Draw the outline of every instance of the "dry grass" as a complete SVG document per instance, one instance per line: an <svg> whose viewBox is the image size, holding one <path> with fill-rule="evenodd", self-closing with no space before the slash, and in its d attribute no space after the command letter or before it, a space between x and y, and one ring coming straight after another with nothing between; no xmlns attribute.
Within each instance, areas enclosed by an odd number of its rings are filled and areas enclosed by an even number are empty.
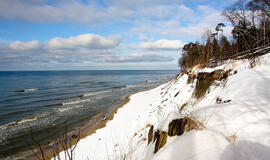
<svg viewBox="0 0 270 160"><path fill-rule="evenodd" d="M254 68L252 67L260 66L262 63L260 58L257 57L255 58L248 59L248 60L250 64L249 68Z"/></svg>
<svg viewBox="0 0 270 160"><path fill-rule="evenodd" d="M209 80L197 81L195 88L194 95L197 99L198 99L204 96L207 91L214 81L215 80L210 79Z"/></svg>
<svg viewBox="0 0 270 160"><path fill-rule="evenodd" d="M197 65L198 70L199 69L202 69L206 67L206 65L204 64L201 64Z"/></svg>
<svg viewBox="0 0 270 160"><path fill-rule="evenodd" d="M230 74L231 70L226 71L220 70L216 70L210 73L204 72L202 72L197 74L197 80L195 88L193 95L194 97L198 99L203 97L207 91L208 91L210 87L216 80L221 81L226 81L226 80ZM217 85L219 85L218 83Z"/></svg>
<svg viewBox="0 0 270 160"><path fill-rule="evenodd" d="M235 132L233 135L226 137L226 139L229 143L230 142L234 143L235 142L237 138L237 134Z"/></svg>
<svg viewBox="0 0 270 160"><path fill-rule="evenodd" d="M187 103L184 103L180 108L180 112L182 112L182 111L187 105Z"/></svg>
<svg viewBox="0 0 270 160"><path fill-rule="evenodd" d="M202 122L201 122L197 120L192 119L188 117L185 117L184 120L186 122L185 131L189 131L194 129L197 130L201 130L205 128L205 127Z"/></svg>
<svg viewBox="0 0 270 160"><path fill-rule="evenodd" d="M188 74L187 84L193 83L196 78L196 76L192 74Z"/></svg>

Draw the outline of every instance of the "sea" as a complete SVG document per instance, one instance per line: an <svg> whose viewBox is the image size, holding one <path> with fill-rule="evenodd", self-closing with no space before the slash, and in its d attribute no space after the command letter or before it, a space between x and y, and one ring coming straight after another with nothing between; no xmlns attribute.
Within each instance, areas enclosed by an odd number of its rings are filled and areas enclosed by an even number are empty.
<svg viewBox="0 0 270 160"><path fill-rule="evenodd" d="M52 141L62 135L64 130L72 131L83 126L96 115L112 107L114 107L122 103L128 95L155 87L168 81L174 78L179 71L173 70L114 70L92 71L0 71L0 159L10 156L29 149L27 141L30 141L31 131L35 139L42 144Z"/></svg>

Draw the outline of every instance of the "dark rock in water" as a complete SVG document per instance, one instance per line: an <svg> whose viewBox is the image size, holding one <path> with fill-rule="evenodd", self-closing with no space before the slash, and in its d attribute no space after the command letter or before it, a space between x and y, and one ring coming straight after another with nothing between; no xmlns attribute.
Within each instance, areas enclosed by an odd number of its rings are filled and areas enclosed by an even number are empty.
<svg viewBox="0 0 270 160"><path fill-rule="evenodd" d="M153 138L153 125L151 125L151 126L148 133L148 144L150 144L152 142Z"/></svg>
<svg viewBox="0 0 270 160"><path fill-rule="evenodd" d="M162 131L162 132L159 133L159 131L157 135L157 140L155 144L155 148L154 153L155 153L166 144L167 140L167 132Z"/></svg>

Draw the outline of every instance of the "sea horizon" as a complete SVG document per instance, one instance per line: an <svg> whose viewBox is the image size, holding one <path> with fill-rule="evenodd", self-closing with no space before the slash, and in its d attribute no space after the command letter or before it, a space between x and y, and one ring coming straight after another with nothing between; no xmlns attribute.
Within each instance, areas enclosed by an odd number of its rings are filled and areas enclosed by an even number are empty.
<svg viewBox="0 0 270 160"><path fill-rule="evenodd" d="M108 69L99 69L101 70L95 69L96 70L88 69L73 69L75 70L71 69L63 70L65 69L61 70L0 70L0 72L26 72L30 71L28 72L35 71L180 71L180 69L110 69L112 70Z"/></svg>

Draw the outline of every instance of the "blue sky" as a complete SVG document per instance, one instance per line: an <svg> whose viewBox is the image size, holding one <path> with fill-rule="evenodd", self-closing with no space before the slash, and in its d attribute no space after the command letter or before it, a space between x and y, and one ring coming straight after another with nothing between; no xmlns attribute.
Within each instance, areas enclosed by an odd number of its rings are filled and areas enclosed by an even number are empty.
<svg viewBox="0 0 270 160"><path fill-rule="evenodd" d="M177 65L177 61L181 54L181 49L185 43L192 41L201 41L201 35L208 29L213 30L218 22L225 22L221 15L222 10L234 2L233 0L150 0L58 0L0 0L0 70L71 70L81 69L85 70L108 69L178 69ZM231 26L229 26L224 30L224 34L229 34Z"/></svg>

